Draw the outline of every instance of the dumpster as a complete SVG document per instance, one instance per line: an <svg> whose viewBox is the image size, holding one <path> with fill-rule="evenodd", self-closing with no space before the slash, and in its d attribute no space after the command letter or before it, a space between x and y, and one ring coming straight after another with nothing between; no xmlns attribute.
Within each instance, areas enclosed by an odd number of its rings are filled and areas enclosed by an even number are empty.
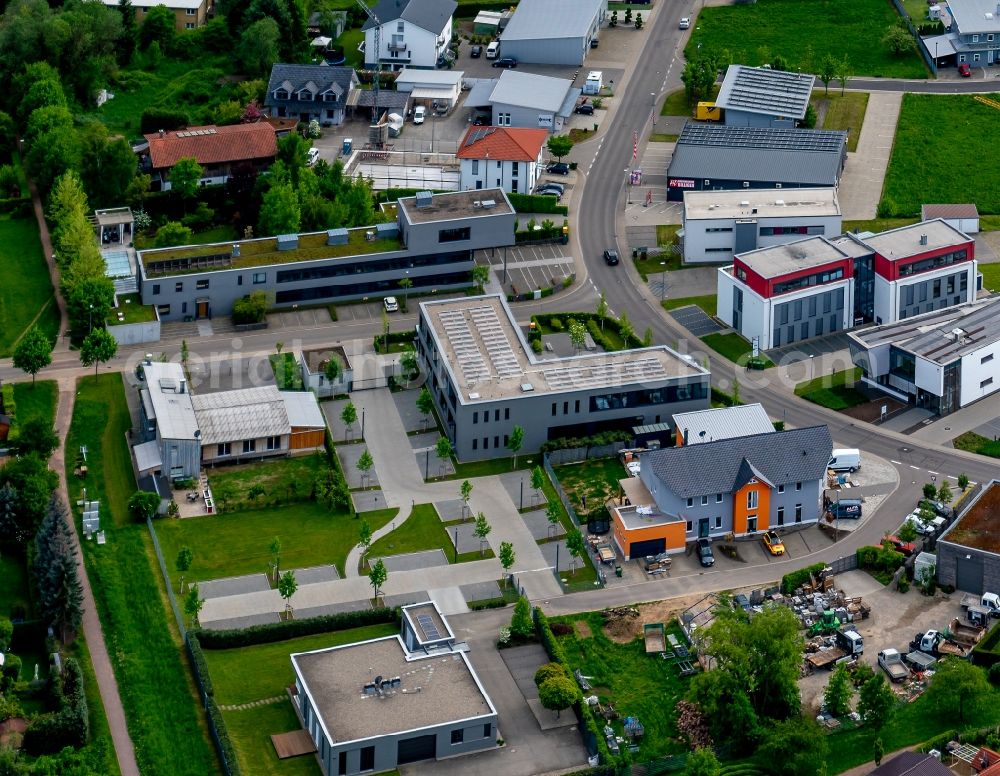
<svg viewBox="0 0 1000 776"><path fill-rule="evenodd" d="M616 565L615 567L615 571L616 577L621 578L623 574L623 571L621 566L620 565Z"/></svg>
<svg viewBox="0 0 1000 776"><path fill-rule="evenodd" d="M342 146L342 155L348 155L351 153L353 144L353 138L344 138Z"/></svg>

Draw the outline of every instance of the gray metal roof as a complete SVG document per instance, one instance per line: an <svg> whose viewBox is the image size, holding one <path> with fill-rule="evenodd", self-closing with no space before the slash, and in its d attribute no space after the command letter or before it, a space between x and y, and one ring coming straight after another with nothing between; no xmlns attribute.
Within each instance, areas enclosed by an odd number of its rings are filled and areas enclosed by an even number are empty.
<svg viewBox="0 0 1000 776"><path fill-rule="evenodd" d="M672 418L681 437L687 436L684 444L705 443L729 438L774 432L773 424L760 403L730 407L716 408L676 414Z"/></svg>
<svg viewBox="0 0 1000 776"><path fill-rule="evenodd" d="M889 344L943 366L1000 340L1000 296L984 300L950 307L916 316L891 324L864 329L848 333L852 338L867 349Z"/></svg>
<svg viewBox="0 0 1000 776"><path fill-rule="evenodd" d="M507 69L502 72L491 94L490 101L495 104L511 105L558 113L566 100L568 92L572 89L572 80L533 74L515 70Z"/></svg>
<svg viewBox="0 0 1000 776"><path fill-rule="evenodd" d="M507 24L501 37L501 41L520 40L539 40L587 36L594 24L595 19L606 5L606 0L521 0Z"/></svg>
<svg viewBox="0 0 1000 776"><path fill-rule="evenodd" d="M736 110L785 118L802 119L805 115L815 80L813 75L737 65L731 65L728 69L715 104L727 110Z"/></svg>
<svg viewBox="0 0 1000 776"><path fill-rule="evenodd" d="M202 444L210 444L290 434L290 426L284 402L276 386L259 387L192 396L195 414L202 433Z"/></svg>
<svg viewBox="0 0 1000 776"><path fill-rule="evenodd" d="M156 420L158 439L192 440L197 438L198 425L192 404L192 396L188 390L186 377L180 363L154 361L142 364L144 376L148 390L149 404L147 412L152 409Z"/></svg>
<svg viewBox="0 0 1000 776"><path fill-rule="evenodd" d="M454 13L458 4L453 0L382 0L372 8L373 13L383 25L400 19L415 25L436 35L443 30L447 21ZM361 28L364 30L371 29L374 25L370 17Z"/></svg>
<svg viewBox="0 0 1000 776"><path fill-rule="evenodd" d="M959 32L963 34L978 32L1000 32L1000 8L995 0L948 0L948 9Z"/></svg>
<svg viewBox="0 0 1000 776"><path fill-rule="evenodd" d="M281 391L280 396L284 404L289 424L292 428L326 428L325 420L315 395L310 391Z"/></svg>
<svg viewBox="0 0 1000 776"><path fill-rule="evenodd" d="M847 133L838 131L775 128L731 127L687 122L677 142L668 172L669 177L731 180L793 182L807 185L828 186L837 184L845 157Z"/></svg>
<svg viewBox="0 0 1000 776"><path fill-rule="evenodd" d="M720 493L731 493L740 487L740 482L747 471L744 461L772 485L818 480L824 478L833 442L828 427L823 425L778 432L760 434L647 452L642 455L642 469L651 471L656 478L676 496L683 498Z"/></svg>
<svg viewBox="0 0 1000 776"><path fill-rule="evenodd" d="M467 80L471 87L467 93L464 104L466 108L478 108L490 106L491 95L497 83L497 79L483 78L471 78Z"/></svg>

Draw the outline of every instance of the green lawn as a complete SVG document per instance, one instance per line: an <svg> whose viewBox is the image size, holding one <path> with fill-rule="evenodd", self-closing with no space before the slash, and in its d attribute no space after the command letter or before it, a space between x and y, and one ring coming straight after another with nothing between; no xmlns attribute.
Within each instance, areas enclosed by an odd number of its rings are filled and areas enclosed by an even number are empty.
<svg viewBox="0 0 1000 776"><path fill-rule="evenodd" d="M466 462L458 462L453 459L452 463L456 470L454 474L443 478L433 476L438 463L436 456L432 450L430 460L430 471L432 475L429 481L440 479L449 479L462 480L485 476L498 475L512 471L530 469L539 464L540 460L540 454L524 453L518 455L516 470L514 465L513 457L508 457Z"/></svg>
<svg viewBox="0 0 1000 776"><path fill-rule="evenodd" d="M140 294L130 294L118 296L119 307L111 309L105 322L110 326L149 322L156 320L155 310L153 305L142 305ZM118 315L119 311L124 314L124 320L119 320Z"/></svg>
<svg viewBox="0 0 1000 776"><path fill-rule="evenodd" d="M285 391L303 391L304 387L300 369L294 353L287 352L279 354L273 354L268 357L279 389Z"/></svg>
<svg viewBox="0 0 1000 776"><path fill-rule="evenodd" d="M680 136L676 134L660 133L653 133L649 135L648 141L653 142L675 142Z"/></svg>
<svg viewBox="0 0 1000 776"><path fill-rule="evenodd" d="M620 717L637 716L646 730L634 762L644 762L652 758L683 753L687 748L677 738L674 707L686 690L686 680L680 679L678 669L670 662L662 660L658 655L646 655L642 636L626 644L619 644L608 639L604 633L602 616L598 611L550 619L550 624L563 623L573 626L574 622L581 621L589 628L591 635L583 639L575 628L571 635L557 637L572 669L579 669L589 679L601 702L612 701ZM683 643L684 638L676 624L671 623L667 627L679 636ZM611 723L618 734L622 735L622 723L620 719Z"/></svg>
<svg viewBox="0 0 1000 776"><path fill-rule="evenodd" d="M714 294L701 296L673 298L665 299L661 304L663 308L668 311L691 305L699 306L708 316L715 316L717 312L717 298Z"/></svg>
<svg viewBox="0 0 1000 776"><path fill-rule="evenodd" d="M555 467L554 471L578 514L599 508L608 498L619 493L619 481L629 476L618 457L595 459ZM583 510L582 497L587 498L588 510Z"/></svg>
<svg viewBox="0 0 1000 776"><path fill-rule="evenodd" d="M840 93L839 89L832 92L828 95L821 94L818 85L812 96L812 102L817 111L822 103L826 103L826 111L822 125L823 129L848 131L848 151L856 151L859 137L865 116L869 94L862 92Z"/></svg>
<svg viewBox="0 0 1000 776"><path fill-rule="evenodd" d="M289 657L292 653L303 652L373 639L398 633L398 627L389 623L313 635L267 644L220 650L204 649L203 653L207 661L216 699L220 705L238 705L273 697L283 693L284 689L295 681Z"/></svg>
<svg viewBox="0 0 1000 776"><path fill-rule="evenodd" d="M975 202L980 213L1000 215L1000 158L995 152L995 134L1000 112L965 95L933 95L905 94L879 209L879 215L896 216L919 216L920 204L930 202ZM992 94L990 99L1000 99L1000 95ZM939 174L942 169L949 170L947 175Z"/></svg>
<svg viewBox="0 0 1000 776"><path fill-rule="evenodd" d="M34 383L18 383L13 386L17 415L17 423L23 424L34 418L39 418L46 421L53 426L58 398L58 384L53 380L38 380Z"/></svg>
<svg viewBox="0 0 1000 776"><path fill-rule="evenodd" d="M76 502L86 484L88 498L100 500L103 527L107 532L107 545L84 541L84 560L96 601L140 769L145 774L190 774L194 776L216 772L218 767L176 633L171 626L158 572L154 571L151 540L145 526L128 522L125 502L135 488L125 436L130 422L120 373L81 378L67 448L70 452L86 444L90 476L84 481L73 476L74 456L68 454L66 462L71 501Z"/></svg>
<svg viewBox="0 0 1000 776"><path fill-rule="evenodd" d="M0 590L0 617L15 618L13 617L27 618L31 616L33 609L29 593L28 578L25 559L23 555L6 548L0 556L0 576L3 580Z"/></svg>
<svg viewBox="0 0 1000 776"><path fill-rule="evenodd" d="M228 513L198 518L161 520L156 523L156 531L175 585L180 584L173 565L181 547L190 546L194 555L193 565L184 577L190 581L199 581L266 572L272 559L269 547L274 537L279 537L282 547L280 558L281 568L290 569L335 564L342 576L347 553L357 544L360 522L348 513L331 513L314 501L272 509ZM362 514L374 531L389 522L398 512L397 507Z"/></svg>
<svg viewBox="0 0 1000 776"><path fill-rule="evenodd" d="M329 465L324 454L318 452L307 456L268 459L242 465L217 467L209 470L209 482L216 500L224 512L237 511L289 503L310 500L316 476ZM249 499L249 489L256 485L263 487L264 493L253 500Z"/></svg>
<svg viewBox="0 0 1000 776"><path fill-rule="evenodd" d="M270 735L300 730L301 726L290 701L286 697L281 702L248 709L223 711L223 717L243 773L254 776L321 776L321 770L315 756L311 754L278 760Z"/></svg>
<svg viewBox="0 0 1000 776"><path fill-rule="evenodd" d="M668 94L661 108L660 115L667 116L677 116L692 117L695 109L689 103L684 89L683 88ZM712 97L704 101L714 101L718 94L720 87L718 84L713 87Z"/></svg>
<svg viewBox="0 0 1000 776"><path fill-rule="evenodd" d="M952 446L957 449L963 450L991 457L1000 458L1000 441L992 440L987 437L971 432L966 432L955 438L952 442Z"/></svg>
<svg viewBox="0 0 1000 776"><path fill-rule="evenodd" d="M455 563L454 544L432 504L421 504L413 507L413 512L402 525L376 541L369 547L368 559L438 549L443 551L449 563ZM472 561L493 557L493 553L488 545L484 545L484 554L474 551L458 555L458 562Z"/></svg>
<svg viewBox="0 0 1000 776"><path fill-rule="evenodd" d="M854 368L818 377L814 379L798 383L795 388L795 394L824 407L838 411L863 404L869 401L867 396L853 388L853 384L859 381L861 374L860 368Z"/></svg>
<svg viewBox="0 0 1000 776"><path fill-rule="evenodd" d="M336 40L336 44L344 47L344 54L346 59L345 66L356 68L362 68L364 65L362 53L358 51L358 46L364 39L364 34L361 29L348 29Z"/></svg>
<svg viewBox="0 0 1000 776"><path fill-rule="evenodd" d="M759 0L754 4L703 8L699 15L685 50L686 59L697 58L699 43L702 51L720 53L728 50L731 61L753 66L770 63L776 55L788 61L789 69L815 73L827 54L839 59L847 57L854 75L901 78L926 78L927 72L917 51L901 57L891 55L881 41L887 30L900 19L891 4L882 0L864 0L848 5L832 0Z"/></svg>
<svg viewBox="0 0 1000 776"><path fill-rule="evenodd" d="M242 235L238 234L235 228L229 224L223 224L199 231L193 232L190 244L194 245L201 244L210 244L234 241L238 239L242 239ZM137 234L134 242L137 249L148 249L154 247L155 238L151 238L143 234Z"/></svg>
<svg viewBox="0 0 1000 776"><path fill-rule="evenodd" d="M878 218L869 220L843 220L842 227L845 232L879 232L886 231L908 225L918 222L919 218Z"/></svg>
<svg viewBox="0 0 1000 776"><path fill-rule="evenodd" d="M564 590L569 593L593 589L597 580L597 572L588 553L575 562L576 569L573 573L569 573L569 563L571 558L564 559L560 556L561 579L565 581L563 585ZM536 505L535 490L526 486L526 490L530 490L531 498L527 502L529 506L540 506L544 508L547 503L554 503L559 516L560 523L567 532L576 529L584 530L574 522L560 500L553 484L546 473L543 483L542 497ZM586 515L581 515L578 510L578 516L582 520L586 520ZM589 512L594 508L590 507Z"/></svg>
<svg viewBox="0 0 1000 776"><path fill-rule="evenodd" d="M0 357L10 356L23 332L36 322L53 343L59 331L59 317L45 259L43 255L36 221L32 218L15 220L0 215L0 274L3 278L0 288Z"/></svg>
<svg viewBox="0 0 1000 776"><path fill-rule="evenodd" d="M708 346L729 360L739 365L744 365L751 356L752 350L752 344L737 333L724 334L714 333L701 338ZM772 362L762 355L760 356L765 362L765 369L775 366Z"/></svg>
<svg viewBox="0 0 1000 776"><path fill-rule="evenodd" d="M927 703L926 696L922 696L915 701L898 705L895 715L878 734L882 740L885 752L891 752L923 742L958 726L957 720L939 713ZM868 728L863 727L841 733L833 734L829 737L829 751L826 762L828 774L837 774L872 760L873 743L876 734ZM965 729L971 730L1000 724L1000 687L993 686L990 697L974 713L966 713Z"/></svg>
<svg viewBox="0 0 1000 776"><path fill-rule="evenodd" d="M1000 290L1000 263L992 263L988 264L979 264L979 270L983 275L983 284L985 288L991 291L996 291Z"/></svg>

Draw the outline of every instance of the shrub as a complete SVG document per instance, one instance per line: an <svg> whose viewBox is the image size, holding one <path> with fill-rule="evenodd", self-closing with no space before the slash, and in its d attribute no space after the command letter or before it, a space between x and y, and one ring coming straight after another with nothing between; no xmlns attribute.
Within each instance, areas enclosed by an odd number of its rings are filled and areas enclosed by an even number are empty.
<svg viewBox="0 0 1000 776"><path fill-rule="evenodd" d="M291 620L239 629L227 630L200 630L195 632L202 648L207 649L225 649L277 642L308 635L338 631L375 624L400 622L400 611L394 608L379 608L367 610L341 613L297 620Z"/></svg>
<svg viewBox="0 0 1000 776"><path fill-rule="evenodd" d="M75 659L67 658L64 663L63 677L56 675L50 679L52 695L59 699L59 711L35 718L29 725L23 737L23 747L29 754L36 755L60 752L64 747L80 748L86 745L89 737L89 720L87 703L84 691L82 670Z"/></svg>
<svg viewBox="0 0 1000 776"><path fill-rule="evenodd" d="M260 323L264 321L267 307L266 295L261 291L256 291L235 301L233 305L233 312L232 316L234 324L239 325Z"/></svg>
<svg viewBox="0 0 1000 776"><path fill-rule="evenodd" d="M817 573L826 567L826 563L817 563L799 570L791 572L783 576L781 584L782 593L787 595L792 594L799 587L809 581L812 574Z"/></svg>
<svg viewBox="0 0 1000 776"><path fill-rule="evenodd" d="M550 662L539 667L534 674L534 680L536 687L548 680L554 677L560 677L569 678L569 673L566 667L558 663Z"/></svg>
<svg viewBox="0 0 1000 776"><path fill-rule="evenodd" d="M541 354L543 351L543 344L541 339L532 339L531 344L532 350L537 354Z"/></svg>
<svg viewBox="0 0 1000 776"><path fill-rule="evenodd" d="M152 107L143 111L140 121L140 132L145 135L158 132L162 130L167 131L185 128L188 124L188 116L182 111Z"/></svg>
<svg viewBox="0 0 1000 776"><path fill-rule="evenodd" d="M551 318L549 322L549 326L553 331L560 332L564 330L564 324L560 318Z"/></svg>

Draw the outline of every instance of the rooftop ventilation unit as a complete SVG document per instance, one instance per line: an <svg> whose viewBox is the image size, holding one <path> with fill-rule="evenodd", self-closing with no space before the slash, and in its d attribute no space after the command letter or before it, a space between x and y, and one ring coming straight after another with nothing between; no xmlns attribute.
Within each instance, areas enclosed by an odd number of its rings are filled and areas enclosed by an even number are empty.
<svg viewBox="0 0 1000 776"><path fill-rule="evenodd" d="M744 200L740 202L740 206L744 207L748 207L750 206L750 202L746 200Z"/></svg>
<svg viewBox="0 0 1000 776"><path fill-rule="evenodd" d="M496 201L491 199L492 200L482 200L481 203L483 209L490 209L496 207Z"/></svg>
<svg viewBox="0 0 1000 776"><path fill-rule="evenodd" d="M775 205L778 206L785 206L786 202L782 199L776 199L775 201Z"/></svg>
<svg viewBox="0 0 1000 776"><path fill-rule="evenodd" d="M925 247L928 243L928 236L925 234L921 234L919 240L919 244Z"/></svg>
<svg viewBox="0 0 1000 776"><path fill-rule="evenodd" d="M477 400L481 398L480 394L477 392L470 392L468 396L469 400Z"/></svg>
<svg viewBox="0 0 1000 776"><path fill-rule="evenodd" d="M296 234L277 235L277 247L278 251L283 251L294 250L298 248L298 235Z"/></svg>
<svg viewBox="0 0 1000 776"><path fill-rule="evenodd" d="M426 208L431 206L433 197L432 193L429 190L415 193L415 203L417 208Z"/></svg>
<svg viewBox="0 0 1000 776"><path fill-rule="evenodd" d="M341 245L347 245L349 241L349 234L347 228L339 228L335 229L327 230L327 240L326 242L328 246Z"/></svg>
<svg viewBox="0 0 1000 776"><path fill-rule="evenodd" d="M532 392L534 389L532 383L522 383L520 387L522 392L525 393Z"/></svg>

